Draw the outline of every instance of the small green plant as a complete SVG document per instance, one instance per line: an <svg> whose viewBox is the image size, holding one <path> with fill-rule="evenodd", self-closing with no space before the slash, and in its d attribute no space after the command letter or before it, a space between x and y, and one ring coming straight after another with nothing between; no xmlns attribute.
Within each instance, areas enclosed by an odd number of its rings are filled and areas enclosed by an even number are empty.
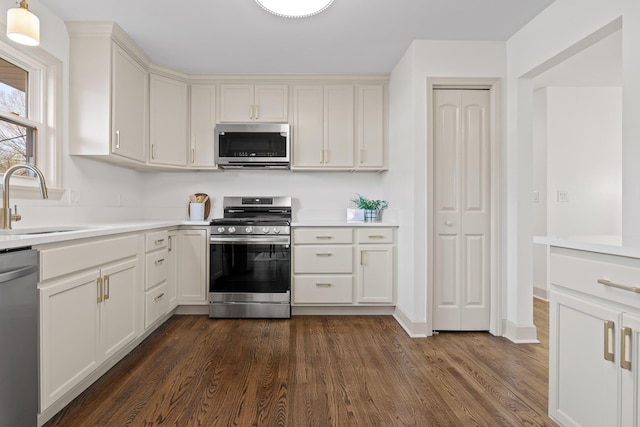
<svg viewBox="0 0 640 427"><path fill-rule="evenodd" d="M388 202L384 200L376 200L368 199L357 193L357 197L352 198L351 200L357 208L367 210L373 210L380 211L388 207Z"/></svg>

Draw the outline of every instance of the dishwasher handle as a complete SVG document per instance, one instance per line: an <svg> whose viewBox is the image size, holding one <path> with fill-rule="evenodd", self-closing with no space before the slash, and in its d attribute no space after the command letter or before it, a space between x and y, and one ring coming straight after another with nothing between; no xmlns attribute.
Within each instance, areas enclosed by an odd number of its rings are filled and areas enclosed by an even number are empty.
<svg viewBox="0 0 640 427"><path fill-rule="evenodd" d="M38 271L38 266L27 266L17 269L8 271L0 274L0 283L4 283L18 278L23 277Z"/></svg>

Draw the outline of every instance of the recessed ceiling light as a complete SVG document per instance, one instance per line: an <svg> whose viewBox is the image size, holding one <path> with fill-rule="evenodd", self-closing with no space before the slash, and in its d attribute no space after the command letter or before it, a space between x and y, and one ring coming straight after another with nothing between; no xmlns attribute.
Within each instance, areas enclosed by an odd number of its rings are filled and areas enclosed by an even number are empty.
<svg viewBox="0 0 640 427"><path fill-rule="evenodd" d="M307 0L303 1L297 0L256 0L256 3L266 10L276 15L284 17L293 18L308 17L322 12L332 4L333 0Z"/></svg>

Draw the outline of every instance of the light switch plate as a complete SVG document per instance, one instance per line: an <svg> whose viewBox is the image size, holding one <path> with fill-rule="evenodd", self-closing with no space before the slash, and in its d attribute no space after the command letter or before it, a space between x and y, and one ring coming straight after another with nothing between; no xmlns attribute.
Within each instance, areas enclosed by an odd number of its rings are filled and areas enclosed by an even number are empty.
<svg viewBox="0 0 640 427"><path fill-rule="evenodd" d="M567 202L569 201L569 197L568 192L567 190L558 190L557 193L557 201L560 202Z"/></svg>

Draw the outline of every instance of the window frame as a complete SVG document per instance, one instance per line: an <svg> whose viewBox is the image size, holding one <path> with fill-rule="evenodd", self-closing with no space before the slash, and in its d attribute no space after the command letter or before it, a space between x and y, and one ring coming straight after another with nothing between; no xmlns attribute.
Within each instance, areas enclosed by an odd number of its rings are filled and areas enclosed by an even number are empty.
<svg viewBox="0 0 640 427"><path fill-rule="evenodd" d="M24 47L15 45L4 36L0 38L0 57L25 70L28 74L27 105L26 118L5 113L0 111L0 117L23 126L35 128L37 133L35 147L36 153L36 165L42 172L45 178L50 198L60 199L63 192L61 188L61 167L62 123L62 62L39 47ZM11 198L40 198L37 180L33 177L13 175L11 179Z"/></svg>

